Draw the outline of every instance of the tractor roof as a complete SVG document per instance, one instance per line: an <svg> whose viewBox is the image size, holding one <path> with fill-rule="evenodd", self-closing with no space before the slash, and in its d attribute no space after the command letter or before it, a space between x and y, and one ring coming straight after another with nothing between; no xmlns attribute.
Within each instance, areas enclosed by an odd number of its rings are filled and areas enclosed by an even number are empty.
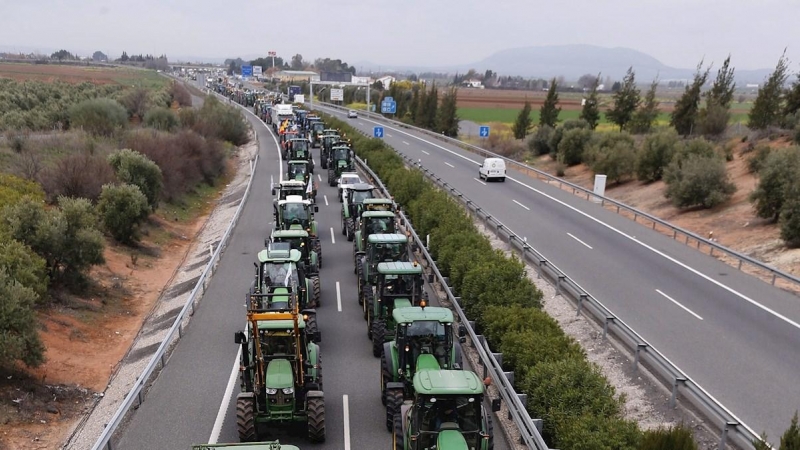
<svg viewBox="0 0 800 450"><path fill-rule="evenodd" d="M374 186L370 184L366 183L356 183L354 184L348 185L347 189L357 191L366 191L373 190Z"/></svg>
<svg viewBox="0 0 800 450"><path fill-rule="evenodd" d="M258 259L260 263L275 262L287 262L285 261L297 262L300 260L302 255L300 251L295 249L287 250L283 248L275 248L271 246L263 250L258 253Z"/></svg>
<svg viewBox="0 0 800 450"><path fill-rule="evenodd" d="M308 160L291 160L287 162L287 163L291 165L294 164L300 165L304 165L308 164Z"/></svg>
<svg viewBox="0 0 800 450"><path fill-rule="evenodd" d="M294 229L289 230L277 230L273 231L273 238L305 238L309 236L309 234L306 230Z"/></svg>
<svg viewBox="0 0 800 450"><path fill-rule="evenodd" d="M307 184L302 181L298 180L283 180L279 183L281 187L298 187L305 188Z"/></svg>
<svg viewBox="0 0 800 450"><path fill-rule="evenodd" d="M418 321L436 321L440 323L453 323L454 319L453 313L450 309L442 307L428 307L424 308L418 307L410 307L404 308L394 309L392 313L393 319L398 323L410 323Z"/></svg>
<svg viewBox="0 0 800 450"><path fill-rule="evenodd" d="M384 243L386 244L407 243L408 241L407 236L402 234L380 233L375 234L370 234L367 239L367 242L371 244L380 244Z"/></svg>
<svg viewBox="0 0 800 450"><path fill-rule="evenodd" d="M285 199L283 200L279 200L277 204L282 205L289 203L302 203L308 205L312 204L310 200L305 200L302 196L298 195L287 195Z"/></svg>
<svg viewBox="0 0 800 450"><path fill-rule="evenodd" d="M362 214L362 218L392 218L396 215L391 211L364 211Z"/></svg>
<svg viewBox="0 0 800 450"><path fill-rule="evenodd" d="M259 330L285 330L289 332L293 332L294 328L293 320L289 319L284 319L272 320L266 319L268 320L258 320L257 324ZM301 315L298 319L298 329L304 329L306 325L304 320Z"/></svg>
<svg viewBox="0 0 800 450"><path fill-rule="evenodd" d="M288 140L291 142L299 141L304 142L308 142L308 139L306 138L292 138Z"/></svg>
<svg viewBox="0 0 800 450"><path fill-rule="evenodd" d="M393 204L393 202L391 199L376 197L377 198L365 199L364 202L366 204Z"/></svg>
<svg viewBox="0 0 800 450"><path fill-rule="evenodd" d="M379 263L377 269L379 274L393 275L422 274L422 267L416 263L395 261L397 262L385 262Z"/></svg>
<svg viewBox="0 0 800 450"><path fill-rule="evenodd" d="M418 394L427 395L481 395L484 391L482 382L474 372L465 370L427 370L425 371L419 371L414 375L413 382L414 389Z"/></svg>

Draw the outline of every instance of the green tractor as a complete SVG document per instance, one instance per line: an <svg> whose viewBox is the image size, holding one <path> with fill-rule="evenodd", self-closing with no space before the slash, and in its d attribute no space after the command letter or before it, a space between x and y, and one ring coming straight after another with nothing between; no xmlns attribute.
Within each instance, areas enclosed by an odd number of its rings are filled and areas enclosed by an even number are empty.
<svg viewBox="0 0 800 450"><path fill-rule="evenodd" d="M312 144L312 148L320 148L320 137L325 130L325 123L320 119L311 121L309 128L310 134L309 136L311 140Z"/></svg>
<svg viewBox="0 0 800 450"><path fill-rule="evenodd" d="M319 238L317 223L314 217L314 213L318 211L319 207L308 200L304 200L299 196L294 196L290 195L284 200L278 200L275 205L274 214L275 230L303 230L307 232L310 240L311 246L310 250L316 253L321 262L322 254L321 242Z"/></svg>
<svg viewBox="0 0 800 450"><path fill-rule="evenodd" d="M364 298L367 309L367 336L372 342L372 352L374 357L381 357L384 343L393 340L396 327L393 314L396 309L419 306L423 301L427 303L427 295L424 290L424 285L422 268L415 262L394 261L396 262L381 262L377 264L376 284L371 291L366 292Z"/></svg>
<svg viewBox="0 0 800 450"><path fill-rule="evenodd" d="M297 294L300 309L317 307L320 303L321 289L319 275L311 275L305 265L301 263L302 257L301 251L292 249L290 243L282 242L268 243L267 248L258 253L258 261L255 276L249 295L250 299L256 298L263 299L262 309L287 309L286 304L292 299L286 294L287 289L294 290ZM309 321L309 330L316 331L316 321L313 316Z"/></svg>
<svg viewBox="0 0 800 450"><path fill-rule="evenodd" d="M392 431L394 415L400 412L400 408L405 399L413 399L414 392L412 382L415 373L424 370L460 370L462 363L461 347L457 344L453 329L454 316L450 309L442 307L425 307L396 308L392 313L396 327L394 340L384 344L381 359L381 393L382 403L386 406L387 430ZM462 325L458 330L458 340L463 343L466 330Z"/></svg>
<svg viewBox="0 0 800 450"><path fill-rule="evenodd" d="M341 140L341 138L338 130L332 129L326 129L318 136L320 151L320 159L322 168L327 170L328 159L331 147L333 143Z"/></svg>
<svg viewBox="0 0 800 450"><path fill-rule="evenodd" d="M345 189L343 189L342 198L341 225L341 231L343 235L347 236L348 241L353 241L355 237L355 228L362 212L363 201L374 198L374 186L366 183L347 184Z"/></svg>
<svg viewBox="0 0 800 450"><path fill-rule="evenodd" d="M367 239L365 251L356 253L355 271L358 285L358 303L363 306L364 319L368 317L367 303L363 302L366 296L370 293L377 282L377 265L381 262L410 261L410 252L408 248L408 239L405 235L390 233L387 234L371 234Z"/></svg>
<svg viewBox="0 0 800 450"><path fill-rule="evenodd" d="M310 168L310 163L306 160L289 160L287 163L287 169L286 174L287 180L300 181L304 183L310 190L310 195L312 199L315 199L317 194L317 186L313 179Z"/></svg>
<svg viewBox="0 0 800 450"><path fill-rule="evenodd" d="M318 345L319 331L313 339L306 319L311 316L305 311L300 312L297 300L285 303L289 308L264 308L263 297L270 295L274 297L291 298L298 294L290 287L284 287L282 293L264 294L248 302L246 330L235 333L235 343L241 345L240 376L240 390L236 403L236 422L240 440L244 442L259 441L259 425L275 428L284 428L291 424L304 424L310 442L321 442L325 441L325 413L322 383L320 350Z"/></svg>
<svg viewBox="0 0 800 450"><path fill-rule="evenodd" d="M278 441L262 441L264 442L250 443L236 443L214 444L201 444L192 446L192 450L223 450L227 449L240 450L299 450L299 448L295 446L286 444L282 444Z"/></svg>
<svg viewBox="0 0 800 450"><path fill-rule="evenodd" d="M484 406L484 385L474 372L461 370L425 370L416 372L413 378L414 398L402 404L400 412L393 417L393 450L493 450L493 426L490 412ZM492 411L500 411L500 403L499 399L492 401Z"/></svg>
<svg viewBox="0 0 800 450"><path fill-rule="evenodd" d="M374 203L374 201L389 201L391 200L371 198L373 199L366 199L354 208L356 213L357 223L349 223L345 225L357 227L355 230L351 229L347 229L348 238L351 238L354 242L354 253L364 252L365 248L366 238L373 233L393 233L397 232L397 225L395 219L395 212L390 209L382 209L383 204L379 203Z"/></svg>
<svg viewBox="0 0 800 450"><path fill-rule="evenodd" d="M352 146L347 145L332 145L327 161L328 181L329 186L336 186L337 180L343 172L353 172L355 169Z"/></svg>
<svg viewBox="0 0 800 450"><path fill-rule="evenodd" d="M271 242L279 242L288 243L291 249L297 250L301 252L301 260L309 276L319 276L319 270L322 265L321 255L314 249L321 247L316 242L317 238L312 238L306 230L295 229L293 230L273 230L269 240L264 244L267 245Z"/></svg>
<svg viewBox="0 0 800 450"><path fill-rule="evenodd" d="M273 184L271 190L272 195L277 197L273 201L274 204L279 200L284 200L289 196L299 196L305 200L313 202L315 198L311 197L312 192L309 190L308 185L302 181L294 180L283 180L277 185Z"/></svg>
<svg viewBox="0 0 800 450"><path fill-rule="evenodd" d="M305 138L294 138L287 141L287 152L286 160L304 160L309 162L309 170L313 175L314 168L314 164L309 140Z"/></svg>

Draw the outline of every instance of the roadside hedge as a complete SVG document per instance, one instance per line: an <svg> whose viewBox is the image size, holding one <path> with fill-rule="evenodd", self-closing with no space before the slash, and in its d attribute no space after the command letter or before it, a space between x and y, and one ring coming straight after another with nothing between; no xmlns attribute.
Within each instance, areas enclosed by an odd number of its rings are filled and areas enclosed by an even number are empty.
<svg viewBox="0 0 800 450"><path fill-rule="evenodd" d="M502 251L493 249L488 238L480 233L466 210L446 193L427 181L420 171L405 166L401 157L380 140L364 137L346 123L324 114L326 123L343 131L352 140L355 151L377 174L412 221L416 232L421 236L430 235L430 251L438 266L462 301L467 316L476 321L478 331L486 337L492 348L503 353L503 367L516 373L516 389L528 395L527 408L531 416L544 419L543 436L550 446L564 450L637 449L643 435L636 423L623 418L623 401L595 364L588 362L580 345L563 331L554 319L541 310L542 292L527 278L525 265L515 256L508 257Z"/></svg>

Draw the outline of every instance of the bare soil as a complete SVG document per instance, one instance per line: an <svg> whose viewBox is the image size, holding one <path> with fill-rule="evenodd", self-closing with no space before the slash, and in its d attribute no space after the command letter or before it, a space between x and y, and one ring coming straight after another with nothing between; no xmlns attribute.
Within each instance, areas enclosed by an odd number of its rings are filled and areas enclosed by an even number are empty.
<svg viewBox="0 0 800 450"><path fill-rule="evenodd" d="M9 63L0 63L0 78L9 78L19 81L31 80L49 82L60 81L75 84L89 81L94 84L120 84L138 77L136 73L131 69L104 67L80 66L49 64Z"/></svg>

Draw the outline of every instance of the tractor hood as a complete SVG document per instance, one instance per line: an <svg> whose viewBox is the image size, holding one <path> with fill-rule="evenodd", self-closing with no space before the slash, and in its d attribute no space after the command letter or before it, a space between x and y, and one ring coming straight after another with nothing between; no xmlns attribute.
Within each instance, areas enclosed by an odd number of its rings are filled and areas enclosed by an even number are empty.
<svg viewBox="0 0 800 450"><path fill-rule="evenodd" d="M416 371L429 370L439 370L441 369L437 360L435 356L431 354L422 354L417 358L416 367Z"/></svg>
<svg viewBox="0 0 800 450"><path fill-rule="evenodd" d="M397 298L395 299L394 300L394 309L402 308L411 307L413 306L409 298Z"/></svg>
<svg viewBox="0 0 800 450"><path fill-rule="evenodd" d="M468 450L469 448L465 439L459 431L455 430L446 430L439 432L437 440L437 449L442 450Z"/></svg>
<svg viewBox="0 0 800 450"><path fill-rule="evenodd" d="M338 160L337 162L337 166L341 168L342 168L347 166L347 162L344 160Z"/></svg>
<svg viewBox="0 0 800 450"><path fill-rule="evenodd" d="M278 389L291 388L294 386L293 379L293 374L291 365L288 360L282 359L277 359L269 362L266 372L266 387L270 389Z"/></svg>

